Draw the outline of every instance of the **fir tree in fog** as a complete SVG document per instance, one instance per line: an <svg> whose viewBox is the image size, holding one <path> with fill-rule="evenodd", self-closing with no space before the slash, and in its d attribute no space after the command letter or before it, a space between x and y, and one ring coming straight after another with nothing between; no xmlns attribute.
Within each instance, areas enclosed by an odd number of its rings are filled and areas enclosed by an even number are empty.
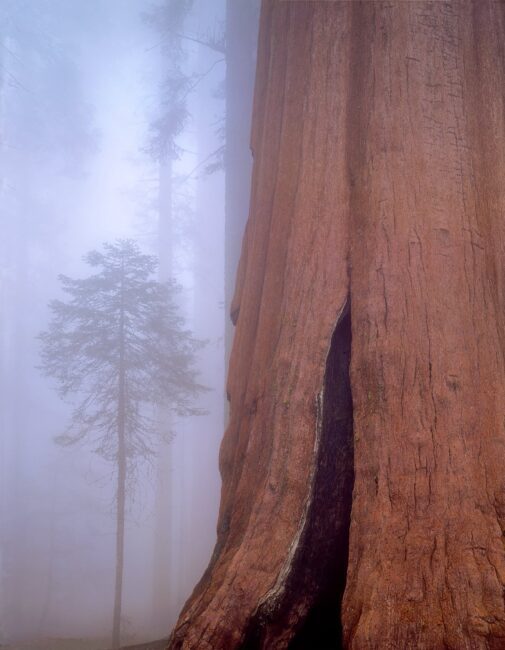
<svg viewBox="0 0 505 650"><path fill-rule="evenodd" d="M100 378L89 372L76 392L69 388L63 401L37 367L40 363L40 341L37 336L57 314L47 306L52 297L67 305L75 299L56 279L59 272L75 280L104 270L82 262L84 252L101 248L100 242L132 238L158 257L158 270L149 280L174 281L167 289L181 326L209 344L193 351L200 382L213 390L185 400L191 410L198 404L206 414L201 417L180 417L168 390L162 405L139 401L137 413L146 427L137 440L139 454L126 458L124 574L121 604L121 643L126 644L167 637L184 603L207 566L215 541L220 489L218 454L224 423L224 356L225 175L246 204L248 197L229 170L244 170L235 155L224 156L225 118L248 116L250 98L241 91L246 76L237 70L244 55L232 43L243 43L250 61L248 30L252 33L256 25L244 15L240 36L232 40L239 14L259 0L126 0L0 0L0 313L0 646L18 650L20 643L46 650L110 650L116 535L117 460L114 456L114 431L110 437L93 422L97 399L79 419L76 412ZM54 434L64 432L60 444L85 434L76 444L54 445ZM227 151L235 152L236 130L226 134ZM248 122L243 120L245 154L249 155ZM242 215L230 204L230 222ZM114 325L108 325L104 341L111 340ZM111 360L115 352L105 342L103 348ZM104 380L102 397L114 384ZM241 82L230 95L233 80ZM231 96L243 99L229 105Z"/></svg>
<svg viewBox="0 0 505 650"><path fill-rule="evenodd" d="M178 312L175 296L177 289L176 283L161 283L151 278L157 269L157 258L143 254L133 240L119 240L112 244L105 244L103 252L91 251L83 259L98 272L82 280L60 276L63 291L68 295L68 301L54 300L51 304L52 318L48 330L40 335L42 346L42 369L45 375L56 379L61 397L79 396L68 432L56 438L61 445L72 445L85 440L91 441L96 453L115 464L117 475L116 510L116 572L112 640L113 648L119 648L123 573L125 512L127 487L131 483L140 460L148 460L155 455L154 440L157 436L169 437L169 431L160 431L156 417L150 415L147 406L162 405L180 416L197 415L201 413L194 403L199 393L206 389L197 382L195 367L197 349L202 346L185 327Z"/></svg>

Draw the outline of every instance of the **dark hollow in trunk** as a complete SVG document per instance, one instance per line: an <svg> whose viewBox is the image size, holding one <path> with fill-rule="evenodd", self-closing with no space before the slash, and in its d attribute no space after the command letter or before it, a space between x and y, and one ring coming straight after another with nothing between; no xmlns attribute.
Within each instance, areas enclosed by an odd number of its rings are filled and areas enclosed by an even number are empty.
<svg viewBox="0 0 505 650"><path fill-rule="evenodd" d="M306 620L291 644L290 650L304 650L312 647L337 649L341 647L341 626L340 609L345 586L349 545L349 531L354 474L353 463L353 421L351 389L349 371L351 348L351 306L338 324L333 335L325 373L322 432L311 526L308 533L301 565L314 574L310 578L314 593L318 593Z"/></svg>
<svg viewBox="0 0 505 650"><path fill-rule="evenodd" d="M319 442L312 488L307 506L305 522L288 576L279 596L267 599L259 608L249 627L242 650L254 650L271 647L287 647L291 650L306 650L316 647L320 650L340 648L342 641L340 611L347 569L350 517L354 476L353 463L353 413L349 369L351 349L351 312L348 304L335 328L327 358L323 389L318 396L318 434ZM290 644L286 631L291 635L295 629L296 633Z"/></svg>

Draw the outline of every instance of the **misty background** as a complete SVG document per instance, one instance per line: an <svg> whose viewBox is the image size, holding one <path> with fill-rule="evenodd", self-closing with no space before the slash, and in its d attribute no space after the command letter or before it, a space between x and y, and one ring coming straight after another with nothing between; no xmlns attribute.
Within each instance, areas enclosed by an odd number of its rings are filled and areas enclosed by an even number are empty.
<svg viewBox="0 0 505 650"><path fill-rule="evenodd" d="M126 529L122 643L166 637L209 561L214 546L220 487L218 452L226 420L225 367L232 335L227 314L248 206L251 168L249 137L259 9L257 0L0 0L0 644L54 638L109 639L114 587L114 467L94 453L91 444L62 448L53 441L66 427L72 409L57 396L54 383L40 374L40 332L48 327L50 300L62 297L58 274L84 278L90 272L81 258L87 253L119 238L134 238L146 253L160 255L159 280L175 279L182 287L178 304L189 330L207 344L198 354L199 380L211 389L194 406L205 409L206 415L171 419L172 442L160 443L154 463L145 463L129 496Z"/></svg>

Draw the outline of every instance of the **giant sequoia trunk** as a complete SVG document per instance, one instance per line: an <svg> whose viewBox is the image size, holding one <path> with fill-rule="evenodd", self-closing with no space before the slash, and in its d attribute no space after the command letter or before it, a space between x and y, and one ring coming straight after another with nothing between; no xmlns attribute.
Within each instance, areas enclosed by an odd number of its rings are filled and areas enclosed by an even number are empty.
<svg viewBox="0 0 505 650"><path fill-rule="evenodd" d="M262 9L252 142L254 158L251 211L244 242L233 309L236 326L229 377L231 419L221 447L222 497L216 550L208 570L185 607L171 641L170 648L327 648L470 649L505 648L504 584L505 468L504 294L505 190L505 4L491 0L439 2L312 2L265 0Z"/></svg>

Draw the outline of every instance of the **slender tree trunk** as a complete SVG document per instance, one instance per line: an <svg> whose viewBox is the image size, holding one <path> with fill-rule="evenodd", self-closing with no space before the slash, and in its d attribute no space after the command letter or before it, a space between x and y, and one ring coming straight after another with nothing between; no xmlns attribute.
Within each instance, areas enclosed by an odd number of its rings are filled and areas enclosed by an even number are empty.
<svg viewBox="0 0 505 650"><path fill-rule="evenodd" d="M164 158L159 163L158 227L159 272L159 277L160 281L165 282L171 279L173 274L174 234L172 210L173 188L173 162L168 158Z"/></svg>
<svg viewBox="0 0 505 650"><path fill-rule="evenodd" d="M123 432L119 431L118 467L117 494L116 540L116 564L113 621L112 644L113 650L115 650L120 647L120 632L121 622L122 600L123 573L124 567L124 540L125 518L125 510L126 458L124 444L124 428Z"/></svg>
<svg viewBox="0 0 505 650"><path fill-rule="evenodd" d="M155 519L155 530L153 556L153 615L152 619L153 629L160 635L166 635L176 619L180 606L177 602L177 595L175 571L178 565L173 561L174 553L174 531L172 502L173 498L173 453L172 444L160 443L156 472L154 515ZM173 163L168 157L159 162L158 230L159 270L159 281L168 282L173 276L174 237L172 208L173 202ZM161 405L158 410L160 425L166 430L171 430L172 420L169 409Z"/></svg>
<svg viewBox="0 0 505 650"><path fill-rule="evenodd" d="M57 517L55 505L57 501L57 494L54 486L50 493L51 501L49 515L49 540L47 562L47 570L45 578L45 583L44 598L42 604L38 627L38 635L40 639L50 635L51 630L48 624L48 619L51 612L51 607L53 598L55 565L55 561L57 552L56 545L56 517ZM53 474L53 482L56 474Z"/></svg>
<svg viewBox="0 0 505 650"><path fill-rule="evenodd" d="M112 640L112 649L117 650L120 646L122 599L124 560L125 507L126 499L126 473L127 469L126 452L126 378L125 355L125 331L123 293L124 270L122 267L121 289L121 300L119 334L120 353L119 364L118 394L117 431L118 435L117 476L116 511L116 562Z"/></svg>
<svg viewBox="0 0 505 650"><path fill-rule="evenodd" d="M223 485L217 545L211 566L182 612L170 648L271 648L344 647L356 650L499 650L504 647L505 523L505 221L505 95L505 4L491 0L431 2L290 2L263 0L252 140L255 161L251 211L232 310L237 320L229 374L231 414L220 457ZM316 627L324 628L323 639L316 637Z"/></svg>
<svg viewBox="0 0 505 650"><path fill-rule="evenodd" d="M6 586L7 558L6 550L7 546L7 538L6 533L9 511L9 500L6 495L9 483L8 444L8 420L2 400L0 398L0 531L0 593L0 643L3 642L7 626L7 603L9 595ZM6 322L6 316L8 307L7 292L8 269L5 261L7 250L6 244L0 244L0 250L3 260L0 269L0 310L3 315L0 325L0 389L3 396L5 396L8 379L7 364L5 360L8 352L8 334ZM1 27L0 36L0 164L2 171L0 175L0 201L4 206L5 174L5 100L6 40L5 27Z"/></svg>

